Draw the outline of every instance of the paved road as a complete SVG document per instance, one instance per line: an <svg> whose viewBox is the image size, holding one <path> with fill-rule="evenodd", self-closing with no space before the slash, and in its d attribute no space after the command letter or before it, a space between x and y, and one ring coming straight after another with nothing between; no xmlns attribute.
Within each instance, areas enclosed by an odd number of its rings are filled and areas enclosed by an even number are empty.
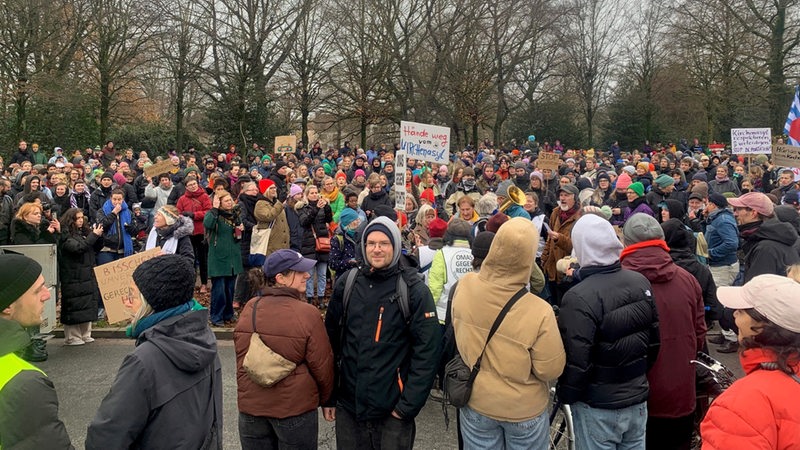
<svg viewBox="0 0 800 450"><path fill-rule="evenodd" d="M86 435L86 429L101 401L109 390L123 357L133 349L133 341L125 339L99 339L94 343L79 347L66 347L62 345L63 340L55 338L48 345L50 358L39 366L49 375L56 387L60 402L60 415L76 448L83 448ZM456 449L454 410L450 415L452 421L449 431L445 427L440 403L429 400L417 420L417 432L416 449ZM223 369L224 431L224 448L237 450L240 446L238 439L235 370L235 358L232 341L219 341L219 348ZM333 426L320 418L319 444L321 449L335 449ZM712 350L712 354L735 372L739 376L743 376L736 354L721 355Z"/></svg>
<svg viewBox="0 0 800 450"><path fill-rule="evenodd" d="M78 449L83 448L87 429L101 401L108 392L124 356L133 349L133 341L122 339L99 339L91 344L78 347L64 347L61 339L53 338L48 345L49 360L39 365L48 375L56 386L60 403L60 415L66 426L74 446ZM219 341L219 350L223 371L224 429L224 449L240 449L237 422L235 367L235 356L232 341ZM445 427L440 403L429 401L417 419L417 434L416 447L423 449L457 449L455 430L455 412L451 409L452 424L448 432ZM333 425L322 420L320 413L319 449L335 449Z"/></svg>

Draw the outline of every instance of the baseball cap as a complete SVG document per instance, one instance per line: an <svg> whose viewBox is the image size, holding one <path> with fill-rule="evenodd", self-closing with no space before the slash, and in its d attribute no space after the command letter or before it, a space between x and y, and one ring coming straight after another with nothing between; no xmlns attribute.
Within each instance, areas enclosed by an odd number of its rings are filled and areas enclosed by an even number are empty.
<svg viewBox="0 0 800 450"><path fill-rule="evenodd" d="M282 249L274 252L266 258L262 270L267 277L273 277L287 270L293 270L297 272L308 272L316 265L316 261L305 258L298 252L290 249Z"/></svg>
<svg viewBox="0 0 800 450"><path fill-rule="evenodd" d="M774 204L765 194L758 192L752 192L743 195L737 198L728 199L728 204L736 208L748 208L754 210L759 214L766 217L772 216L774 211Z"/></svg>
<svg viewBox="0 0 800 450"><path fill-rule="evenodd" d="M758 275L741 287L718 287L717 294L719 301L725 306L731 309L754 309L764 316L770 321L783 328L796 333L800 333L800 303L796 298L796 294L800 289L800 283L789 278L772 274Z"/></svg>

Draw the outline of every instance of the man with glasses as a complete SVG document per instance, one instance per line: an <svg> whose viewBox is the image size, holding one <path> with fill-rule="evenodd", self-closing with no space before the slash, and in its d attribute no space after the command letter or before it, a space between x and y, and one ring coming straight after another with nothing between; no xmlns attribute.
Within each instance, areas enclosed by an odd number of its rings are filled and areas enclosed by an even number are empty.
<svg viewBox="0 0 800 450"><path fill-rule="evenodd" d="M412 449L415 437L415 418L425 403L433 383L439 358L441 333L431 292L413 268L401 263L401 236L396 224L387 217L379 217L366 225L360 245L365 263L361 268L351 269L357 272L348 296L344 291L349 272L337 280L326 317L326 326L336 359L339 383L330 402L323 410L325 420L336 421L337 448L345 449L370 448L395 449ZM404 313L397 291L398 283L406 283L408 312Z"/></svg>

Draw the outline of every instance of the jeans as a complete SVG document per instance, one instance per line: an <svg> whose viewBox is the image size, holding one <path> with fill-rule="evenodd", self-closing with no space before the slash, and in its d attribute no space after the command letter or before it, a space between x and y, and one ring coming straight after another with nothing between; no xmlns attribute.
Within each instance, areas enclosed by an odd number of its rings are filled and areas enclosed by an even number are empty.
<svg viewBox="0 0 800 450"><path fill-rule="evenodd" d="M317 280L316 287L317 285L316 297L324 297L325 293L326 284L327 262L317 261L316 265L309 272L310 277L306 282L306 296L309 300L315 296L314 285L314 277L316 273Z"/></svg>
<svg viewBox="0 0 800 450"><path fill-rule="evenodd" d="M739 272L739 261L731 265L717 266L709 266L712 277L717 287L732 286ZM734 329L735 325L732 320L732 311L724 307L723 317L720 321L721 331L726 340L734 342L738 340L738 330Z"/></svg>
<svg viewBox="0 0 800 450"><path fill-rule="evenodd" d="M647 406L646 402L620 409L612 410L593 408L583 403L579 402L570 406L574 422L576 450L622 450L645 449L645 438L647 422Z"/></svg>
<svg viewBox="0 0 800 450"><path fill-rule="evenodd" d="M538 416L532 419L520 422L499 421L485 416L468 407L459 408L461 416L460 430L463 437L464 449L506 449L510 450L523 449L534 449L547 450L549 446L549 416L546 410Z"/></svg>
<svg viewBox="0 0 800 450"><path fill-rule="evenodd" d="M370 420L360 422L356 420L354 415L339 406L336 410L336 421L335 425L337 449L342 450L360 450L364 449L397 450L413 449L416 431L414 419L403 420L397 419L390 415L383 419Z"/></svg>
<svg viewBox="0 0 800 450"><path fill-rule="evenodd" d="M242 450L278 449L285 450L294 449L301 450L305 449L312 450L316 449L318 444L318 411L315 409L306 413L297 416L280 419L253 416L240 412L238 426L241 445Z"/></svg>
<svg viewBox="0 0 800 450"><path fill-rule="evenodd" d="M211 277L212 285L211 294L210 317L212 324L218 325L225 321L231 320L234 314L233 305L233 294L236 276Z"/></svg>

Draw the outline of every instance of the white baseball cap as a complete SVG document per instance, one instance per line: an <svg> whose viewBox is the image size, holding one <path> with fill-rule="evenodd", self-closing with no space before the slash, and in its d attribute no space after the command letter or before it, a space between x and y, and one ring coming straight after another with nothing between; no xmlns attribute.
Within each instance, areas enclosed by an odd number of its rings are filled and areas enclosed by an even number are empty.
<svg viewBox="0 0 800 450"><path fill-rule="evenodd" d="M719 287L717 291L717 297L724 306L733 309L754 309L764 316L770 321L785 329L800 334L800 291L800 283L786 277L770 274L755 277L743 286L739 287Z"/></svg>

